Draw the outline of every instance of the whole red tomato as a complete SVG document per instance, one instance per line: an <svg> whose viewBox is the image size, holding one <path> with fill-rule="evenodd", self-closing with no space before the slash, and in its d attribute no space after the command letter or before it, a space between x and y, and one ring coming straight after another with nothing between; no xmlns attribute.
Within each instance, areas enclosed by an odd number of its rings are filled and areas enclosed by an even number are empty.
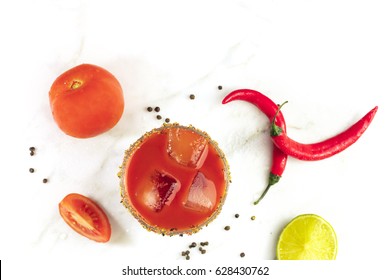
<svg viewBox="0 0 390 280"><path fill-rule="evenodd" d="M124 105L123 91L119 82L110 72L98 66L89 64L82 64L70 69L59 76L52 85L49 94L51 108L54 119L61 130L71 136L78 138L84 138L93 137L105 132L114 127L120 119L123 113Z"/></svg>

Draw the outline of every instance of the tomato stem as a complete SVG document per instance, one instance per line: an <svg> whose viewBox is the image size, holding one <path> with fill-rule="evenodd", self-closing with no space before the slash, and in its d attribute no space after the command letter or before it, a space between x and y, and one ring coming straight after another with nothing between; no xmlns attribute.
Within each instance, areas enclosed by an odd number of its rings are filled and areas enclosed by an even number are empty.
<svg viewBox="0 0 390 280"><path fill-rule="evenodd" d="M83 83L77 80L73 80L75 81L72 81L72 83L70 87L71 89L75 89L79 88L82 84Z"/></svg>

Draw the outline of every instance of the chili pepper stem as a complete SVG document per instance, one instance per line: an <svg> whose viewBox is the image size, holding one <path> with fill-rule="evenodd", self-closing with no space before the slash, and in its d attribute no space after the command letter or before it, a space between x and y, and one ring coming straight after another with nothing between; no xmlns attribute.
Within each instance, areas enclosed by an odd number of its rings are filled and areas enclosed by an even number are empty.
<svg viewBox="0 0 390 280"><path fill-rule="evenodd" d="M254 203L254 205L257 205L265 196L269 190L271 186L272 186L278 182L280 180L281 176L270 173L269 176L268 184L266 188L261 195Z"/></svg>
<svg viewBox="0 0 390 280"><path fill-rule="evenodd" d="M286 101L279 105L277 110L272 120L271 125L271 132L270 132L272 137L277 136L279 136L283 131L283 130L279 125L278 127L275 123L276 118L282 107L283 106L287 103L289 102L287 101Z"/></svg>
<svg viewBox="0 0 390 280"><path fill-rule="evenodd" d="M255 200L253 204L256 205L263 199L272 185L270 184L268 184L266 188L258 199L256 201Z"/></svg>

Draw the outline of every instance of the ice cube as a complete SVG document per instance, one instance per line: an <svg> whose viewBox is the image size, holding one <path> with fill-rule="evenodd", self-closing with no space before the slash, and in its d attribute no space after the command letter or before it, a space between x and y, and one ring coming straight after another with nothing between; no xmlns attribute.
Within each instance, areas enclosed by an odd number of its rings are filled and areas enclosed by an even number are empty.
<svg viewBox="0 0 390 280"><path fill-rule="evenodd" d="M206 212L213 209L217 201L217 194L215 184L210 180L206 178L202 172L197 172L190 187L187 199L184 204L186 207L199 212Z"/></svg>
<svg viewBox="0 0 390 280"><path fill-rule="evenodd" d="M168 139L168 144L167 151L170 157L180 164L184 166L195 168L200 168L203 164L208 152L208 148L207 139L198 133L193 130L186 128L178 128L169 128Z"/></svg>
<svg viewBox="0 0 390 280"><path fill-rule="evenodd" d="M150 181L151 183L149 188L145 191L143 196L143 200L146 205L152 209L157 212L161 211L165 205L170 205L174 199L181 186L180 182L170 175L166 173L156 170L154 174L151 176Z"/></svg>

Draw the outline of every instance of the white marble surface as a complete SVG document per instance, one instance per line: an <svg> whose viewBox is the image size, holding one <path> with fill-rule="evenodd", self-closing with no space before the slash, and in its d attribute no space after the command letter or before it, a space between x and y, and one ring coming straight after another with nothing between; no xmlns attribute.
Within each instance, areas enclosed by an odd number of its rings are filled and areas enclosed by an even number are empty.
<svg viewBox="0 0 390 280"><path fill-rule="evenodd" d="M390 233L387 224L389 209L388 196L388 147L390 75L389 7L386 1L281 1L82 1L0 1L0 56L2 149L0 260L28 254L42 256L106 256L125 265L136 261L152 265L162 259L175 265L183 260L180 254L192 241L210 241L208 252L204 256L193 251L192 260L207 263L218 260L243 265L274 259L277 238L285 223L299 214L312 213L321 215L333 225L339 240L338 262L349 264L364 260L380 259L390 250L387 240ZM164 237L145 231L120 203L118 172L125 149L145 132L163 124L147 111L146 106L160 106L162 116L183 124L190 124L208 132L224 151L231 166L232 182L226 202L219 217L206 228L190 237ZM64 135L55 125L49 108L48 91L55 78L64 71L81 63L97 64L112 72L122 84L126 102L124 115L113 130L94 138L81 140ZM266 117L251 105L241 102L220 105L222 98L232 90L246 87L261 91L277 102L290 101L283 109L290 137L303 142L318 141L335 134L353 123L377 104L379 110L370 128L354 146L333 158L317 162L305 162L289 159L284 176L259 206L253 206L252 202L265 187L271 158L271 145ZM58 202L69 192L78 192L93 198L105 208L112 224L112 240L106 244L97 244L78 235L65 224L58 213ZM30 157L28 149L31 145L36 147L36 156ZM232 226L229 232L222 230L225 225ZM189 94L196 94L196 100L189 100ZM31 166L37 171L33 174L27 172ZM48 184L42 184L42 178L48 178ZM245 258L238 257L241 252L245 252Z"/></svg>

